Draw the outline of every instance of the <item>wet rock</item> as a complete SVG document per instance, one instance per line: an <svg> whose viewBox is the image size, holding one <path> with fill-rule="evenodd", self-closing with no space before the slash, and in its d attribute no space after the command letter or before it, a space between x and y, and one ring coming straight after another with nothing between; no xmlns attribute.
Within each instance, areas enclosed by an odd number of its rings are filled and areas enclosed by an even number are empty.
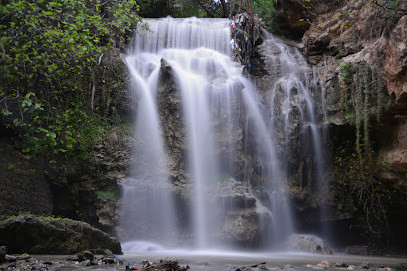
<svg viewBox="0 0 407 271"><path fill-rule="evenodd" d="M103 257L102 260L103 263L108 264L114 264L115 262L115 258L113 257Z"/></svg>
<svg viewBox="0 0 407 271"><path fill-rule="evenodd" d="M16 268L17 266L18 265L14 262L10 264L6 267L9 268Z"/></svg>
<svg viewBox="0 0 407 271"><path fill-rule="evenodd" d="M85 250L89 248L108 248L117 254L121 254L121 247L118 241L100 230L93 228L88 223L66 219L42 219L32 216L17 216L16 218L4 221L0 223L0 238L7 247L10 253L16 253L55 254L70 254Z"/></svg>
<svg viewBox="0 0 407 271"><path fill-rule="evenodd" d="M400 263L402 264L399 264L394 268L398 271L407 271L407 264L405 263Z"/></svg>
<svg viewBox="0 0 407 271"><path fill-rule="evenodd" d="M91 266L91 261L90 260L87 260L80 262L79 266Z"/></svg>
<svg viewBox="0 0 407 271"><path fill-rule="evenodd" d="M240 242L248 244L254 240L259 231L259 214L254 209L251 211L247 210L240 212L229 212L226 217L221 233L224 239L236 242Z"/></svg>
<svg viewBox="0 0 407 271"><path fill-rule="evenodd" d="M182 271L186 271L190 269L188 265L184 267L178 265L178 261L164 260L159 260L161 261L152 263L147 261L147 263L140 269L138 270L145 271L156 271L165 270ZM126 270L135 270L127 266L126 266Z"/></svg>
<svg viewBox="0 0 407 271"><path fill-rule="evenodd" d="M92 260L94 260L94 255L90 251L84 250L86 251L83 251L79 253L78 252L78 257L79 261Z"/></svg>
<svg viewBox="0 0 407 271"><path fill-rule="evenodd" d="M365 269L369 269L370 265L368 262L363 262L360 266L360 268Z"/></svg>
<svg viewBox="0 0 407 271"><path fill-rule="evenodd" d="M342 262L335 262L334 266L337 267L344 268L348 267L348 265Z"/></svg>
<svg viewBox="0 0 407 271"><path fill-rule="evenodd" d="M106 249L103 251L103 255L113 255L112 251L108 249Z"/></svg>
<svg viewBox="0 0 407 271"><path fill-rule="evenodd" d="M27 260L31 258L31 256L25 253L22 255L16 256L16 259L19 260Z"/></svg>
<svg viewBox="0 0 407 271"><path fill-rule="evenodd" d="M14 262L18 259L17 258L16 256L9 255L5 255L5 260L8 262Z"/></svg>
<svg viewBox="0 0 407 271"><path fill-rule="evenodd" d="M318 267L328 268L333 266L334 265L330 262L325 260L317 264Z"/></svg>
<svg viewBox="0 0 407 271"><path fill-rule="evenodd" d="M332 255L332 251L331 250L325 243L321 238L312 235L300 234L295 234L291 235L286 243L287 250L306 252L320 254Z"/></svg>
<svg viewBox="0 0 407 271"><path fill-rule="evenodd" d="M220 202L224 208L229 209L237 209L254 208L256 204L256 200L254 197L245 195L233 194L235 195L224 195L219 197Z"/></svg>

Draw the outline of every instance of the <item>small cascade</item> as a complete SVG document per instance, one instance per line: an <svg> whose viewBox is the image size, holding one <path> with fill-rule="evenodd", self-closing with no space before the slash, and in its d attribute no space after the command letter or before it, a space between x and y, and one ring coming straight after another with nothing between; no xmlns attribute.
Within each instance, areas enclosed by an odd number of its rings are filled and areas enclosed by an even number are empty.
<svg viewBox="0 0 407 271"><path fill-rule="evenodd" d="M322 161L325 156L324 147L327 143L328 133L328 127L326 124L328 118L327 113L326 88L324 82L321 82L320 76L321 68L318 72L317 69L319 68L313 67L313 72L312 76L313 80L313 85L314 89L320 89L321 104L322 118L323 118L321 131L323 132L319 133L316 139L320 142L321 162L318 169L318 187L320 198L322 204L320 208L320 214L322 223L321 228L321 234L324 239L328 240L332 237L328 223L329 212L327 204L328 204L326 196L328 193L328 188L329 180L323 174L326 169L326 161ZM323 67L327 66L326 60L325 63ZM322 72L326 69L322 68Z"/></svg>
<svg viewBox="0 0 407 271"><path fill-rule="evenodd" d="M313 166L313 170L321 202L321 222L327 218L327 211L325 206L326 182L324 178L324 161L323 142L321 133L317 116L317 110L314 105L315 93L319 87L317 84L318 77L314 69L309 66L304 58L297 49L286 45L283 41L272 35L268 35L265 42L269 48L270 52L271 63L276 66L272 75L274 83L271 94L271 120L272 126L277 127L279 123L284 123L283 133L280 136L284 141L285 158L284 165L288 174L288 161L290 153L290 145L294 138L299 134L303 134L302 144L312 144ZM323 117L326 118L326 107L325 94L322 87L321 93ZM322 222L322 234L327 231L324 227ZM281 103L281 107L277 105Z"/></svg>
<svg viewBox="0 0 407 271"><path fill-rule="evenodd" d="M265 248L276 248L282 244L294 231L294 226L290 202L286 193L287 185L281 169L281 162L278 158L274 138L274 132L267 124L264 119L263 114L256 102L258 100L254 95L253 86L248 82L246 82L246 90L243 94L245 103L247 110L247 122L246 126L247 131L253 130L256 144L256 149L257 153L255 157L260 165L260 183L267 197L266 204L268 208L258 199L257 202L262 221L266 221L268 216L270 216L271 223L268 224L262 246ZM254 186L249 181L250 187Z"/></svg>
<svg viewBox="0 0 407 271"><path fill-rule="evenodd" d="M138 239L159 240L170 243L173 241L174 234L177 230L176 226L174 205L170 187L168 181L168 174L167 165L160 129L160 123L156 106L155 105L155 100L159 70L159 65L153 66L144 66L140 64L144 62L146 56L130 56L125 59L131 75L130 89L138 101L138 110L136 118L135 137L135 141L133 151L133 155L136 159L136 163L132 164L130 176L122 182L122 203L120 223L121 227L121 231L125 233L124 239ZM166 220L165 225L161 222Z"/></svg>

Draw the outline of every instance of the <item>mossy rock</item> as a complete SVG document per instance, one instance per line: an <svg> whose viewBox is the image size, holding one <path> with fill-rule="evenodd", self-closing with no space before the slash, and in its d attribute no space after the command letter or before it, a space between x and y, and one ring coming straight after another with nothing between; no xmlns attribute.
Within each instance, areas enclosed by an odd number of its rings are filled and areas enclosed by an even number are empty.
<svg viewBox="0 0 407 271"><path fill-rule="evenodd" d="M71 254L80 252L89 249L108 249L117 254L122 254L121 246L118 240L95 228L84 222L67 219L62 219L52 218L48 219L41 217L19 215L19 216L0 222L0 239L7 248L9 253L54 254Z"/></svg>

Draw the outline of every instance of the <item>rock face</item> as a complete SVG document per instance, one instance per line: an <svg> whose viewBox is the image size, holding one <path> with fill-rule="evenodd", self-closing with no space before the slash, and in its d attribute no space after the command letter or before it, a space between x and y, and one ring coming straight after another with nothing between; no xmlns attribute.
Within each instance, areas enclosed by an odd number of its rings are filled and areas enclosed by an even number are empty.
<svg viewBox="0 0 407 271"><path fill-rule="evenodd" d="M312 24L302 37L302 50L309 62L314 66L321 83L321 87L325 88L327 116L325 123L330 129L330 133L336 137L331 144L331 162L343 165L344 160L351 161L356 152L357 139L370 149L372 154L371 161L376 165L371 168L376 177L372 182L382 184L376 189L386 191L398 191L387 195L393 199L389 201L383 197L379 200L387 207L392 227L399 228L405 227L406 223L404 219L400 219L401 210L405 210L405 193L407 184L406 167L406 153L407 83L407 16L406 12L407 2L401 1L394 10L381 6L379 2L372 5L364 5L359 1L347 1L345 6L342 1L338 1L338 5L332 5L326 12L318 9L313 10ZM338 221L358 217L357 208L358 200L338 189L331 189L330 194L336 199L331 204L333 214L330 219ZM330 186L334 187L343 180L349 178L349 170L338 167ZM349 148L355 150L346 154L334 151ZM356 139L362 134L371 138ZM361 127L360 120L369 125ZM369 139L376 141L370 146ZM357 180L350 178L352 182L357 184ZM365 89L361 96L359 89ZM364 114L360 112L364 106ZM401 240L398 236L394 240ZM364 96L365 100L359 98Z"/></svg>
<svg viewBox="0 0 407 271"><path fill-rule="evenodd" d="M9 135L5 131L0 129L0 173L2 171L0 195L0 217L5 216L18 214L18 212L24 212L41 213L46 215L50 215L52 211L52 195L49 184L46 180L43 172L44 162L39 159L35 162L30 159L28 155L23 155L14 147Z"/></svg>
<svg viewBox="0 0 407 271"><path fill-rule="evenodd" d="M387 94L384 110L393 116L385 121L397 124L392 128L394 140L393 147L384 146L383 158L393 171L401 173L405 165L405 147L407 138L405 136L405 125L407 98L407 31L406 27L407 19L405 12L393 12L391 16L376 5L360 6L357 1L352 1L345 6L341 6L326 15L321 15L315 18L315 22L305 34L302 39L304 46L303 51L312 63L319 64L325 59L327 64L318 69L322 82L326 86L329 97L327 107L329 111L330 122L338 124L338 112L341 102L333 96L345 92L344 85L340 84L341 78L338 62L355 63L366 62L370 69L378 71L379 80L383 80ZM399 10L405 10L407 3L403 2L398 6ZM342 115L342 122L352 122ZM340 21L334 18L343 18ZM376 111L381 110L376 107Z"/></svg>
<svg viewBox="0 0 407 271"><path fill-rule="evenodd" d="M22 253L45 254L70 254L79 252L88 249L108 249L117 254L122 254L120 243L115 239L109 236L105 233L95 228L84 222L77 221L66 219L59 219L48 217L18 216L14 218L6 220L0 223L0 238L4 244L8 249L8 253Z"/></svg>
<svg viewBox="0 0 407 271"><path fill-rule="evenodd" d="M382 160L382 163L388 164L390 168L388 168L394 172L398 172L402 173L406 170L407 166L407 122L405 119L401 119L399 123L400 123L398 127L395 132L395 138L393 144L393 148L389 148L382 150L380 159Z"/></svg>
<svg viewBox="0 0 407 271"><path fill-rule="evenodd" d="M321 134L329 135L331 139L325 142L326 160L330 161L323 175L326 182L325 200L319 193L311 154L313 142L304 142L304 137L310 130L299 122L300 109L294 107L290 115L287 140L292 144L288 149L288 176L291 195L301 231L319 231L321 209L325 208L329 214L323 221L356 241L361 232L348 226L370 218L361 217L361 213L374 210L361 210L359 199L350 190L343 189L343 182L350 182L363 192L363 185L348 173L353 171L343 165L346 160L351 166L358 162L354 158L358 147L369 157L373 153L372 157L364 161L375 173L370 182L379 184L377 194L387 191L400 191L391 193L391 202L383 196L380 200L390 212L396 229L406 224L396 209L404 209L407 183L406 168L406 126L407 112L405 88L407 83L407 16L406 12L407 2L399 3L396 9L383 8L375 4L367 6L360 1L320 1L317 6L293 0L294 1L277 1L277 9L284 18L278 21L283 31L288 30L294 33L293 38L302 40L301 44L283 41L288 44L301 50L305 57L307 63L297 61L296 65L309 71L306 75L316 82L310 89L316 109L316 119L320 120L318 125ZM274 106L282 110L273 114L279 123L283 123L284 106L281 106L281 94L278 87L274 93L270 92L276 81L285 73L276 57L280 50L269 41L257 44L253 50L251 73L262 96L262 101L270 109L272 103L279 104ZM285 146L280 132L281 128L275 128L280 146ZM292 96L296 95L297 89L291 88Z"/></svg>
<svg viewBox="0 0 407 271"><path fill-rule="evenodd" d="M291 236L290 236L286 244L288 250L291 251L304 252L320 254L328 255L332 255L332 251L331 250L324 242L321 238L312 235L300 234L295 234Z"/></svg>

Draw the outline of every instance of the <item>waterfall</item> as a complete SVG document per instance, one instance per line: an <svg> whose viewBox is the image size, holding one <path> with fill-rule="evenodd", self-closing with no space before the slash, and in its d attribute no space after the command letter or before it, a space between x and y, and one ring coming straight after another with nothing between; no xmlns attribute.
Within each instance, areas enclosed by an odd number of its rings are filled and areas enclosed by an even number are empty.
<svg viewBox="0 0 407 271"><path fill-rule="evenodd" d="M285 142L284 147L285 156L284 165L286 174L289 173L288 162L290 152L289 148L293 138L298 134L303 134L302 144L306 145L310 144L312 147L313 163L312 161L313 174L316 179L316 188L318 192L321 203L320 212L321 228L320 232L325 236L329 229L324 228L324 222L327 218L328 212L326 206L326 187L327 183L324 176L324 165L323 136L320 131L319 124L319 120L313 100L317 96L321 96L322 114L322 118L327 119L325 95L323 86L318 86L319 78L315 69L309 66L304 58L297 49L287 45L277 37L267 34L265 42L265 50L267 50L270 59L269 64L275 66L267 68L272 72L271 77L273 81L271 95L271 125L275 127L280 123L284 123L281 136ZM316 94L318 89L321 89L321 94ZM326 132L325 126L322 131Z"/></svg>
<svg viewBox="0 0 407 271"><path fill-rule="evenodd" d="M136 116L135 139L133 156L137 158L137 163L132 164L130 177L122 182L122 205L120 222L122 231L127 233L125 239L132 238L154 240L160 240L166 242L171 242L174 233L177 229L175 225L175 213L173 200L169 183L168 182L168 172L163 144L161 136L159 117L155 103L155 99L160 65L146 66L141 64L152 56L142 55L137 56L127 56L126 63L132 76L130 84L130 89L138 101L138 111ZM160 60L156 57L155 62ZM165 224L161 222L165 220Z"/></svg>
<svg viewBox="0 0 407 271"><path fill-rule="evenodd" d="M301 55L271 36L267 40L276 55L274 61L280 68L275 84L271 90L271 108L267 108L254 83L242 75L242 67L232 61L230 54L230 22L225 19L201 19L193 18L181 19L143 19L146 24L140 25L126 61L131 77L131 88L137 104L133 166L129 177L122 182L122 205L120 223L120 231L125 250L134 250L146 248L156 249L180 247L184 248L207 249L224 247L237 248L230 235L239 239L240 229L233 219L237 217L244 223L253 223L258 233L250 237L257 246L280 248L289 235L295 231L295 223L287 190L287 155L292 133L289 126L293 110L298 110L302 121L310 127L317 165L322 161L322 152L318 149L319 135L311 96L305 75L297 66L306 65ZM175 129L168 116L162 113L166 104L171 104L171 113L180 125ZM170 98L161 87L173 80L176 96ZM285 156L281 156L280 133L276 127L283 126ZM172 78L161 78L165 64L171 69ZM281 108L274 102L282 92L284 97ZM174 145L178 148L176 157L169 152ZM176 172L181 166L185 166L185 172ZM142 241L153 242L160 245L149 245Z"/></svg>

